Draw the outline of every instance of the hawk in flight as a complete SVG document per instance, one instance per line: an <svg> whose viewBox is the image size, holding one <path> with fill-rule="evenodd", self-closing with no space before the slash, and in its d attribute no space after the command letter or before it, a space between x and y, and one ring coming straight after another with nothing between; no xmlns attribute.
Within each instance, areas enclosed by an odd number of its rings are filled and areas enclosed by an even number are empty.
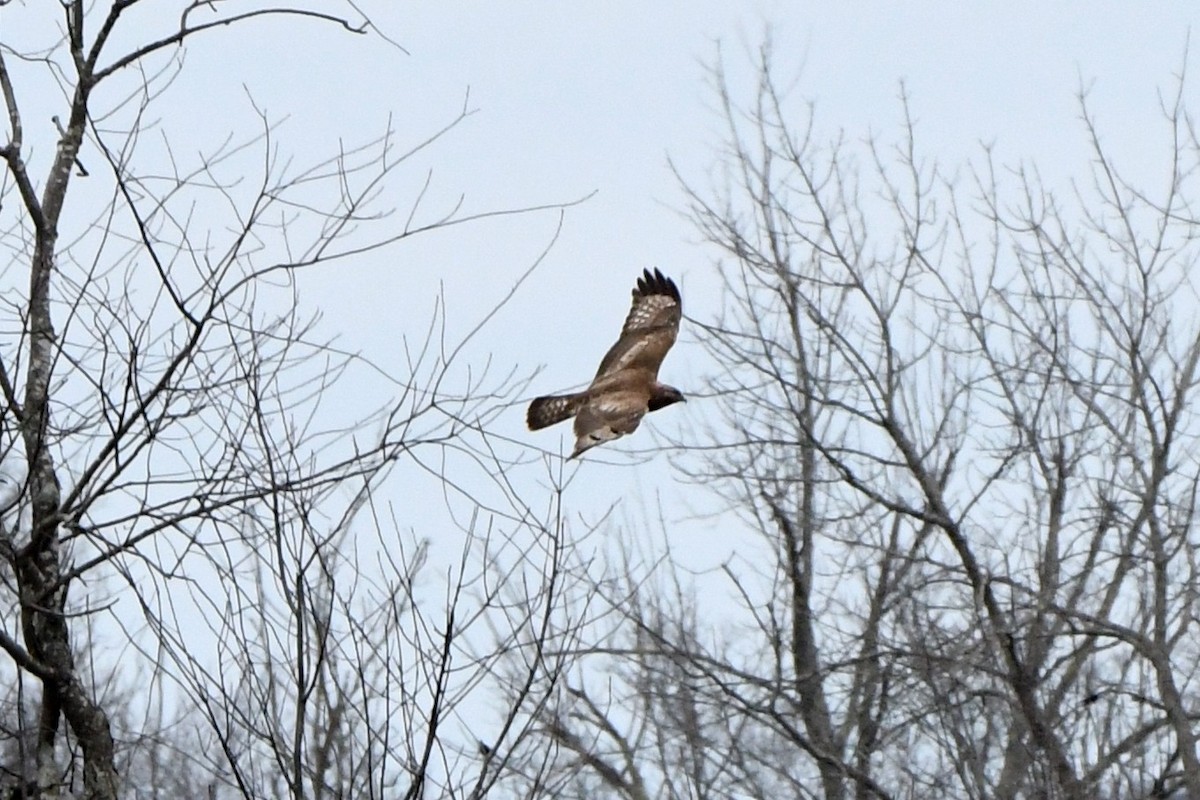
<svg viewBox="0 0 1200 800"><path fill-rule="evenodd" d="M685 399L680 390L657 381L659 367L676 339L681 319L681 296L674 282L656 269L653 274L646 269L633 291L632 307L624 323L620 337L603 358L595 378L586 390L572 394L538 397L531 402L526 416L530 430L537 430L574 417L575 449L569 458L574 458L590 448L634 431L645 414Z"/></svg>

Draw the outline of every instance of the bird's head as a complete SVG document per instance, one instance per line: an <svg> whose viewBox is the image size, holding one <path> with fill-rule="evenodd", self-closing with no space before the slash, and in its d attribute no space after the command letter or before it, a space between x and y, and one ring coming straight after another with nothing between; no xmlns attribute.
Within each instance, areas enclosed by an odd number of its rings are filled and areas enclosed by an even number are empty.
<svg viewBox="0 0 1200 800"><path fill-rule="evenodd" d="M686 402L686 397L677 389L673 387L659 384L655 390L649 401L648 410L652 412L677 402Z"/></svg>

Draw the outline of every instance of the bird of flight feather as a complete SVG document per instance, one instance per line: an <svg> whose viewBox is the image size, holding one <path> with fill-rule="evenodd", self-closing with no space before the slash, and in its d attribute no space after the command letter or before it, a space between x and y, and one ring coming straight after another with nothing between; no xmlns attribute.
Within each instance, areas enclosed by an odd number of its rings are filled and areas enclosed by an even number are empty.
<svg viewBox="0 0 1200 800"><path fill-rule="evenodd" d="M537 430L574 417L575 446L570 458L574 458L590 448L633 432L647 413L685 399L680 390L657 381L658 371L668 351L676 340L681 320L681 297L676 284L657 269L652 273L645 269L632 293L632 306L617 341L602 359L595 378L584 392L538 397L531 402L527 414L528 428Z"/></svg>

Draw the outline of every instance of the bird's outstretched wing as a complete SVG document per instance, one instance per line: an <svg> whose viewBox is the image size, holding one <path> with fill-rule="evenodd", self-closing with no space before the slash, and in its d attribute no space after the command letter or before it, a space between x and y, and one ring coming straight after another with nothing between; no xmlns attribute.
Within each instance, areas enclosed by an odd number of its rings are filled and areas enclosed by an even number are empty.
<svg viewBox="0 0 1200 800"><path fill-rule="evenodd" d="M629 368L649 371L651 377L655 377L661 364L677 337L681 319L681 296L675 283L657 269L652 273L646 269L633 292L632 306L622 328L620 337L601 361L594 384L607 376Z"/></svg>

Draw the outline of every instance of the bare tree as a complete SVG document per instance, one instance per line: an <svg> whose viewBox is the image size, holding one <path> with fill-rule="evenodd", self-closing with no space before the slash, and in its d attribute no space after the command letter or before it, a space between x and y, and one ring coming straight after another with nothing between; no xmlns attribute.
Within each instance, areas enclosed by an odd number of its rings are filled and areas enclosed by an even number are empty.
<svg viewBox="0 0 1200 800"><path fill-rule="evenodd" d="M396 175L471 113L464 105L439 132L407 142L392 129L303 162L283 148L279 121L262 112L260 128L192 151L149 136L151 111L185 68L177 48L245 26L286 34L289 25L325 26L334 35L383 37L356 3L252 5L203 1L149 4L134 0L88 4L76 1L5 10L38 18L56 39L0 42L0 80L7 127L0 141L0 245L5 249L3 338L0 342L0 459L9 475L1 535L4 674L13 678L4 721L4 785L32 796L177 797L182 783L209 797L363 797L484 796L527 745L530 724L552 690L577 632L559 501L528 503L504 476L509 463L486 426L523 389L524 377L464 365L466 346L492 315L457 340L447 334L443 309L402 347L402 371L341 350L299 293L300 273L473 220L540 209L482 212L426 208L426 186L396 215ZM57 138L47 142L27 110L49 84L58 86ZM443 497L446 524L423 522L430 497ZM494 689L506 704L478 699Z"/></svg>
<svg viewBox="0 0 1200 800"><path fill-rule="evenodd" d="M563 751L558 764L588 796L727 796L1063 798L1200 796L1197 673L1196 439L1200 423L1194 411L1200 344L1194 266L1197 262L1195 195L1200 145L1183 101L1182 79L1164 105L1164 173L1133 179L1106 149L1081 92L1082 137L1092 151L1092 171L1064 191L1043 183L1033 168L1005 169L987 151L970 169L946 171L921 152L919 130L908 115L898 141L820 140L808 114L779 93L766 52L751 102L741 104L720 73L716 75L728 135L711 189L688 184L689 207L699 231L716 247L726 290L723 316L703 326L702 340L717 363L710 394L711 428L681 471L721 494L760 538L756 548L742 542L702 595L732 594L741 610L723 623L693 611L693 583L664 560L657 580L641 571L605 590L629 623L590 663L607 663L610 685L573 677L570 695L544 725Z"/></svg>

